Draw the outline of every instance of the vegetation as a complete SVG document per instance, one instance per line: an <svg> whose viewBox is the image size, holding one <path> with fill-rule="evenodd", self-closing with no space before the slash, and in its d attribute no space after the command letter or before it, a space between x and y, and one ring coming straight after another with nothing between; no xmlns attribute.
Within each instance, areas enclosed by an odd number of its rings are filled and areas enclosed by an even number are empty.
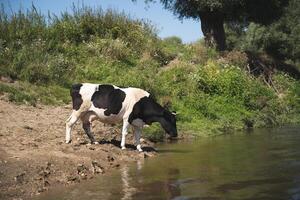
<svg viewBox="0 0 300 200"><path fill-rule="evenodd" d="M17 102L24 102L33 105L37 103L54 104L68 103L70 99L68 91L72 83L81 82L110 83L121 86L128 86L139 87L151 92L159 102L170 109L177 111L179 131L201 135L219 134L230 131L247 128L279 125L299 122L300 116L300 81L285 73L275 70L272 76L272 84L266 81L264 74L252 74L248 64L248 55L238 50L221 54L212 48L205 47L203 40L192 44L182 44L181 39L176 37L161 39L157 37L155 29L152 25L144 21L133 19L123 13L119 13L112 10L91 9L86 7L73 9L73 13L64 13L61 17L53 16L46 17L42 15L34 8L26 12L21 11L11 15L5 14L4 9L0 13L0 76L9 77L16 82L12 84L6 83L0 83L0 93L8 94L9 100ZM157 139L162 137L157 125L152 127L147 132L148 136Z"/></svg>
<svg viewBox="0 0 300 200"><path fill-rule="evenodd" d="M290 0L288 6L284 8L284 13L280 19L267 26L260 25L256 23L251 23L246 30L241 25L231 24L226 24L226 28L227 42L229 49L237 49L241 51L248 51L258 53L266 53L270 55L274 58L278 60L283 60L287 62L296 66L300 66L300 23L299 25L300 17L300 1L294 0Z"/></svg>
<svg viewBox="0 0 300 200"><path fill-rule="evenodd" d="M193 18L201 21L201 27L205 40L207 46L212 47L216 46L217 50L222 51L226 49L224 23L237 24L247 27L250 22L254 22L260 24L268 24L279 18L283 12L283 8L287 5L288 1L286 0L274 0L270 1L266 0L236 0L232 1L216 0L160 0L160 2L164 4L165 8L171 11L180 18ZM147 2L156 1L152 0L144 0Z"/></svg>

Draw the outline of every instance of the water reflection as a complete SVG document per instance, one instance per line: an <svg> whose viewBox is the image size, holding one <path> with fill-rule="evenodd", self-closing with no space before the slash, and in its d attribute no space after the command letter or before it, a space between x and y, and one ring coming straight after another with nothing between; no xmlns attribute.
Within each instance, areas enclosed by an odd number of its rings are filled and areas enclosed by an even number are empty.
<svg viewBox="0 0 300 200"><path fill-rule="evenodd" d="M120 170L121 175L122 187L123 195L121 199L124 200L128 200L132 199L132 196L136 193L137 189L131 185L133 184L129 183L133 180L132 179L129 174L129 167L126 165L124 165Z"/></svg>
<svg viewBox="0 0 300 200"><path fill-rule="evenodd" d="M180 170L176 168L169 168L168 171L168 178L166 179L165 186L166 195L167 199L176 199L176 197L180 197L181 195L180 182L178 181L180 178Z"/></svg>
<svg viewBox="0 0 300 200"><path fill-rule="evenodd" d="M143 169L144 162L139 160L136 165L136 167L133 174L132 172L132 168L129 168L127 164L120 168L120 172L122 185L122 193L124 195L120 198L123 200L136 199L140 199L141 192L145 192L145 189L143 185L138 184L143 182L142 174L138 173ZM152 188L157 187L158 193L164 194L165 199L186 199L181 196L181 192L180 185L185 182L180 180L180 170L176 168L167 168L167 177L165 181L160 181L154 182L145 186L148 188Z"/></svg>

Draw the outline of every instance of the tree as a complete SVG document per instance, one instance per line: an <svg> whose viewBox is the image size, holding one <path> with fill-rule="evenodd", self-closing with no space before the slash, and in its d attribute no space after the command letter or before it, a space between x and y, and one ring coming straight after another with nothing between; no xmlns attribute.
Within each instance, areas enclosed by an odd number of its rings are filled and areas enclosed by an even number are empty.
<svg viewBox="0 0 300 200"><path fill-rule="evenodd" d="M250 23L246 30L244 27L235 24L231 24L225 23L226 42L229 49L237 49L245 51L249 51L255 53L260 53L264 52L278 60L285 61L289 61L289 63L299 65L300 61L300 0L290 0L288 6L284 7L283 15L277 20L267 26L262 25L254 23Z"/></svg>
<svg viewBox="0 0 300 200"><path fill-rule="evenodd" d="M226 49L224 25L225 22L232 23L240 23L246 26L251 22L255 22L261 24L268 24L277 19L281 16L283 9L288 3L289 0L219 0L160 0L166 9L170 10L181 19L188 18L199 19L201 22L201 28L205 38L206 45L217 48L217 50L222 51ZM146 0L146 2L153 1L155 0Z"/></svg>

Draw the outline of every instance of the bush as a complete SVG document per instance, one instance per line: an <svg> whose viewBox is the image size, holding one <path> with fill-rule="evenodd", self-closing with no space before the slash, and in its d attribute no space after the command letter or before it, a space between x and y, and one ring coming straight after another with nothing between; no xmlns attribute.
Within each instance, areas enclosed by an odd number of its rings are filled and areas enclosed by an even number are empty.
<svg viewBox="0 0 300 200"><path fill-rule="evenodd" d="M199 69L196 76L194 77L198 84L198 88L202 91L208 94L213 95L222 95L226 96L239 98L243 98L244 92L246 88L247 77L245 73L238 68L234 66L226 65L222 67L217 64L213 62L209 62L208 64L204 66Z"/></svg>
<svg viewBox="0 0 300 200"><path fill-rule="evenodd" d="M247 54L244 52L239 51L235 50L224 53L226 54L222 56L222 58L218 60L221 65L225 65L236 66L242 69L245 69L246 71L247 67L248 63L249 63Z"/></svg>
<svg viewBox="0 0 300 200"><path fill-rule="evenodd" d="M86 47L88 51L96 56L105 56L114 60L124 60L128 59L128 57L134 53L126 46L125 42L119 39L102 39L96 38L98 39L92 40L86 45Z"/></svg>
<svg viewBox="0 0 300 200"><path fill-rule="evenodd" d="M10 101L12 101L18 103L23 103L32 105L36 105L36 98L31 95L28 94L24 92L23 91L10 86L0 83L0 94L8 93L9 102Z"/></svg>

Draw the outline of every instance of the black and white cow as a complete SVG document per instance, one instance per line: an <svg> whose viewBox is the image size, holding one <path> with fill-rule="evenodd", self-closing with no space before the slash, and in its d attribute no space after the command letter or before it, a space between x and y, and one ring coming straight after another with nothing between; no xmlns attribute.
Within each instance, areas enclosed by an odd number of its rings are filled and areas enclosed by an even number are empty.
<svg viewBox="0 0 300 200"><path fill-rule="evenodd" d="M122 149L125 149L125 136L127 135L130 124L134 129L135 139L137 147L137 150L142 151L140 143L140 139L141 131L144 125L149 125L154 122L159 122L164 130L172 137L176 137L177 135L176 120L175 115L164 108L157 103L151 98L149 93L141 89L129 87L130 88L120 88L114 85L85 83L81 84L76 84L72 86L71 93L73 108L73 112L66 122L66 143L71 143L71 129L78 119L81 119L83 124L83 128L92 143L97 143L95 140L91 131L91 123L95 118L105 123L110 123L114 124L123 121L121 144Z"/></svg>

